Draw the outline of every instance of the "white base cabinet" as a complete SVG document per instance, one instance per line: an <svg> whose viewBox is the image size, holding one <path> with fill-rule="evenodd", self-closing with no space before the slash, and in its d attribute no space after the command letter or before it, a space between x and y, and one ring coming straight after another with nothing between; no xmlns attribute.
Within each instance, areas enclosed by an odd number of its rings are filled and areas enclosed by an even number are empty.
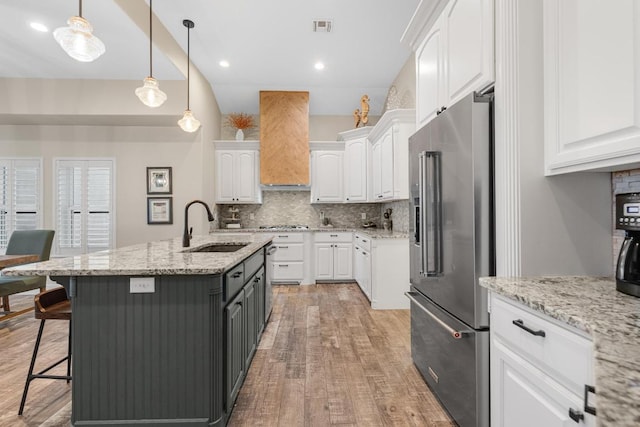
<svg viewBox="0 0 640 427"><path fill-rule="evenodd" d="M491 412L492 426L497 427L581 426L595 426L595 416L585 412L584 391L586 385L593 385L593 343L581 334L521 305L491 293L490 297L491 317ZM595 406L595 396L589 392L589 406Z"/></svg>
<svg viewBox="0 0 640 427"><path fill-rule="evenodd" d="M409 243L407 238L377 238L371 240L370 262L371 270L370 276L371 284L371 308L376 309L408 309L410 304L404 293L409 291L410 282L409 273Z"/></svg>
<svg viewBox="0 0 640 427"><path fill-rule="evenodd" d="M545 159L547 175L588 170L618 170L629 169L640 166L640 46L640 3L636 1L599 2L588 1L544 0L544 95Z"/></svg>
<svg viewBox="0 0 640 427"><path fill-rule="evenodd" d="M303 283L305 276L305 233L300 232L292 233L283 232L275 234L272 243L277 249L270 257L270 261L271 284L286 283Z"/></svg>
<svg viewBox="0 0 640 427"><path fill-rule="evenodd" d="M365 235L356 233L354 236L354 278L367 298L371 301L371 239Z"/></svg>
<svg viewBox="0 0 640 427"><path fill-rule="evenodd" d="M315 277L316 281L349 281L353 280L353 252L352 233L348 232L338 232L334 233L322 232L316 232L314 238L314 259Z"/></svg>

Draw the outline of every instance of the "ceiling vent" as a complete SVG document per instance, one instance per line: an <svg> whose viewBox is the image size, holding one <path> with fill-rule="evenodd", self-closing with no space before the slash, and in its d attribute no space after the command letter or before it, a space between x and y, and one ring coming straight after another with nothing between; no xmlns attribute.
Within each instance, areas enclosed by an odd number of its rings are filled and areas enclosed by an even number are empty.
<svg viewBox="0 0 640 427"><path fill-rule="evenodd" d="M313 31L316 32L322 32L327 33L331 32L332 28L332 21L330 20L314 20L313 23Z"/></svg>

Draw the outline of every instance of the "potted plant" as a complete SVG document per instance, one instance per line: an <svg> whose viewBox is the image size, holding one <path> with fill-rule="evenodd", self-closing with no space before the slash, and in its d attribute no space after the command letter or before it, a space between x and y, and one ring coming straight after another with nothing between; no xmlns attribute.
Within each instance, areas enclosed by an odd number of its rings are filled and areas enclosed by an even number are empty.
<svg viewBox="0 0 640 427"><path fill-rule="evenodd" d="M227 123L231 128L237 129L236 134L236 140L240 141L244 140L244 130L254 128L255 126L252 116L248 114L242 113L230 113L227 117Z"/></svg>

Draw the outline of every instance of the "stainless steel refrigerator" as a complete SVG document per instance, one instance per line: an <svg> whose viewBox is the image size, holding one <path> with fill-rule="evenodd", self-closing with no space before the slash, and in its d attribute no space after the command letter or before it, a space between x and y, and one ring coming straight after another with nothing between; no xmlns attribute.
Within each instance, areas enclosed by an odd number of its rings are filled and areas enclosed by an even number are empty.
<svg viewBox="0 0 640 427"><path fill-rule="evenodd" d="M459 426L489 426L489 324L486 289L479 287L478 278L495 274L492 124L492 97L471 94L443 112L409 138L410 162L410 271L411 290L406 294L411 301L411 336L412 358L427 383Z"/></svg>

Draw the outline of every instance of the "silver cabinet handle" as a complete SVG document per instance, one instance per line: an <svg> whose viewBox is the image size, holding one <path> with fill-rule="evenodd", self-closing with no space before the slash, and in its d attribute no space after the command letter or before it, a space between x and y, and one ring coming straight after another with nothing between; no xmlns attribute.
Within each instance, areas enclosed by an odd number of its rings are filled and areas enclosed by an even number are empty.
<svg viewBox="0 0 640 427"><path fill-rule="evenodd" d="M287 249L290 247L286 246L278 246L279 249Z"/></svg>
<svg viewBox="0 0 640 427"><path fill-rule="evenodd" d="M282 267L289 267L289 265L285 264L280 264L277 266Z"/></svg>
<svg viewBox="0 0 640 427"><path fill-rule="evenodd" d="M420 304L419 301L414 298L415 292L404 292L405 296L415 303L417 307L421 309L425 313L428 315L442 327L451 334L454 339L461 339L463 336L463 332L458 331L452 328L441 320L435 315Z"/></svg>

